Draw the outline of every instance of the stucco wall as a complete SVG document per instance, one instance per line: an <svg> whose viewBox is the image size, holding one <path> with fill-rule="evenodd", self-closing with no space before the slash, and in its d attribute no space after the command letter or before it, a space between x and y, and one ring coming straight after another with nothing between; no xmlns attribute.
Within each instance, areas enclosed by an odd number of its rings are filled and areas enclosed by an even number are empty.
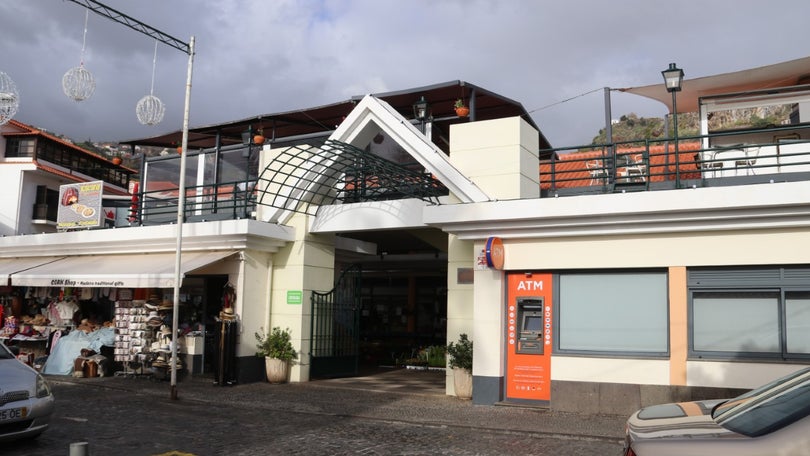
<svg viewBox="0 0 810 456"><path fill-rule="evenodd" d="M299 361L293 365L290 373L291 381L305 381L309 379L309 351L311 308L311 291L326 292L334 288L334 236L325 234L308 234L306 228L310 221L310 217L302 214L295 214L287 224L295 228L295 241L289 243L275 254L273 264L272 289L270 295L270 317L264 328L278 327L291 329L293 345L299 353ZM303 291L302 304L289 304L287 298L288 291Z"/></svg>

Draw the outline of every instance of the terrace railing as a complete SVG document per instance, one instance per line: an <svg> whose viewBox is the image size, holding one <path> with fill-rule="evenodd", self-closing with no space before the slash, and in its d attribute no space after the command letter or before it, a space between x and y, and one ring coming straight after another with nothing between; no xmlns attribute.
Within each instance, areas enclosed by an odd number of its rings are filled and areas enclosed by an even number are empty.
<svg viewBox="0 0 810 456"><path fill-rule="evenodd" d="M540 155L553 157L540 163L541 196L561 196L589 193L605 193L737 185L783 181L810 180L810 125L793 126L719 133L706 136L681 137L676 145L673 139L632 141L545 150Z"/></svg>

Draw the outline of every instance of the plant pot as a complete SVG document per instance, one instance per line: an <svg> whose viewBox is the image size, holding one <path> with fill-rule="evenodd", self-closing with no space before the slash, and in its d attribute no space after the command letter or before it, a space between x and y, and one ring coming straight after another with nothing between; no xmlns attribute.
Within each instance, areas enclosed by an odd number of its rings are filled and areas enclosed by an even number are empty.
<svg viewBox="0 0 810 456"><path fill-rule="evenodd" d="M266 374L268 382L273 383L283 383L287 382L289 371L289 362L281 359L266 357Z"/></svg>
<svg viewBox="0 0 810 456"><path fill-rule="evenodd" d="M463 106L465 107L459 107L455 108L455 111L458 117L466 117L468 116L470 111L469 107Z"/></svg>
<svg viewBox="0 0 810 456"><path fill-rule="evenodd" d="M453 368L453 372L454 390L457 397L461 399L472 399L472 374L465 369L459 368Z"/></svg>
<svg viewBox="0 0 810 456"><path fill-rule="evenodd" d="M118 164L119 166L122 162L122 158L120 157L113 157L112 159L112 163L117 166Z"/></svg>

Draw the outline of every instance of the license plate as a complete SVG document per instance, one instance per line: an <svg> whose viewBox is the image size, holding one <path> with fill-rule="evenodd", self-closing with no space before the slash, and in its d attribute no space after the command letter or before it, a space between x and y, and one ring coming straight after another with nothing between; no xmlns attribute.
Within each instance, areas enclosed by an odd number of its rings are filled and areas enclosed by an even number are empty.
<svg viewBox="0 0 810 456"><path fill-rule="evenodd" d="M16 408L0 410L0 421L17 420L26 418L28 411L26 407Z"/></svg>

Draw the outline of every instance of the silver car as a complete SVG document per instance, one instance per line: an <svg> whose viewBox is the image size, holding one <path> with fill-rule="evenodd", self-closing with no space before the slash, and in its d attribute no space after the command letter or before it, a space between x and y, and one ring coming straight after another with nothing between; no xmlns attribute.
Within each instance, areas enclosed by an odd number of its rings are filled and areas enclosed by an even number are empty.
<svg viewBox="0 0 810 456"><path fill-rule="evenodd" d="M13 351L0 342L0 442L37 437L48 428L50 419L54 409L54 399L50 389L43 377L33 369L17 359Z"/></svg>
<svg viewBox="0 0 810 456"><path fill-rule="evenodd" d="M624 456L653 456L731 455L738 456L787 456L810 455L810 368L800 370L733 399L676 403L651 406L637 411L628 419L624 452Z"/></svg>

